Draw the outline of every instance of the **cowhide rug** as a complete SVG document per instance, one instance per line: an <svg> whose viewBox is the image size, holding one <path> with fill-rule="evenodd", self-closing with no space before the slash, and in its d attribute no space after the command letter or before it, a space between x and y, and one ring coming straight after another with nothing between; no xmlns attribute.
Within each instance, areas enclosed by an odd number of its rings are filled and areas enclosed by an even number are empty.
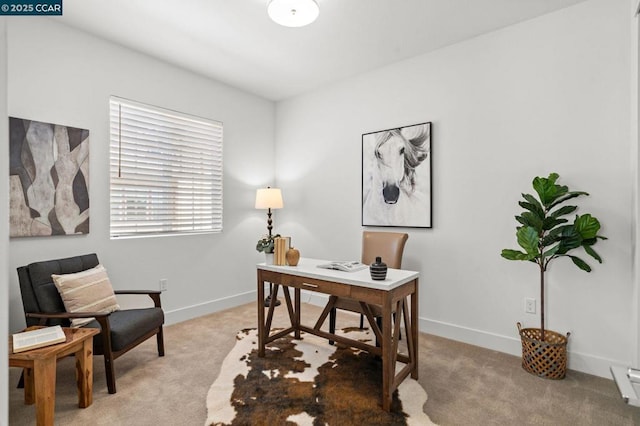
<svg viewBox="0 0 640 426"><path fill-rule="evenodd" d="M238 333L236 345L223 361L220 374L209 390L207 397L208 418L205 425L405 425L432 425L431 419L422 411L427 398L426 392L414 379L406 378L394 394L391 412L387 413L381 409L381 361L367 352L338 345L329 345L327 340L303 332L301 341L288 336L267 344L265 358L258 357L258 344L257 329L246 329ZM372 341L369 331L355 328L338 331L358 340Z"/></svg>

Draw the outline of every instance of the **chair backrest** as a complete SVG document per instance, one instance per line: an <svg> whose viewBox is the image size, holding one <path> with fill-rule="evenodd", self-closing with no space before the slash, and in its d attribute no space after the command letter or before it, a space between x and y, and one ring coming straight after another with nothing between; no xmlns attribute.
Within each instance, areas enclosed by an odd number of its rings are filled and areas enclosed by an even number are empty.
<svg viewBox="0 0 640 426"><path fill-rule="evenodd" d="M25 313L32 312L54 313L65 312L65 308L61 298L51 276L53 274L66 274L80 272L97 266L99 263L96 253L89 254L54 260L35 262L25 266L18 267L17 269L22 300ZM26 318L27 326L38 324L38 319ZM50 325L54 325L53 321ZM58 323L65 323L58 321Z"/></svg>
<svg viewBox="0 0 640 426"><path fill-rule="evenodd" d="M390 268L397 269L401 269L403 253L406 242L408 238L408 234L404 233L386 232L379 232L363 231L362 242L362 247L361 262L368 265L375 262L375 257L381 257L383 262Z"/></svg>

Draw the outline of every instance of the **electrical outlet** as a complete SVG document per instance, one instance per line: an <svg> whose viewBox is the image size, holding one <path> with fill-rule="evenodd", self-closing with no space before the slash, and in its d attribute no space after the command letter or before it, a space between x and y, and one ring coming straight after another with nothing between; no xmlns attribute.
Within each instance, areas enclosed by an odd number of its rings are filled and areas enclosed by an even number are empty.
<svg viewBox="0 0 640 426"><path fill-rule="evenodd" d="M534 314L536 313L536 299L532 298L525 298L525 313L529 313Z"/></svg>
<svg viewBox="0 0 640 426"><path fill-rule="evenodd" d="M159 287L160 291L167 291L168 289L168 280L166 279L160 279L159 283Z"/></svg>

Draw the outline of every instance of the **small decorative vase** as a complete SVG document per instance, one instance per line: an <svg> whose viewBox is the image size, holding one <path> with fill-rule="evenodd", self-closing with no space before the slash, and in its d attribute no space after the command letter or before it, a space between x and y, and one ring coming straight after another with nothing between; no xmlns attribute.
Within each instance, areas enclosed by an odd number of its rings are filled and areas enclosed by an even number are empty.
<svg viewBox="0 0 640 426"><path fill-rule="evenodd" d="M273 265L274 263L274 253L266 253L265 251L265 264L268 265Z"/></svg>
<svg viewBox="0 0 640 426"><path fill-rule="evenodd" d="M298 262L299 262L300 254L299 250L293 247L291 247L286 253L285 257L286 255L287 264L290 266L297 266Z"/></svg>
<svg viewBox="0 0 640 426"><path fill-rule="evenodd" d="M387 272L387 264L383 263L381 257L376 257L376 262L370 265L370 272L372 280L385 280Z"/></svg>

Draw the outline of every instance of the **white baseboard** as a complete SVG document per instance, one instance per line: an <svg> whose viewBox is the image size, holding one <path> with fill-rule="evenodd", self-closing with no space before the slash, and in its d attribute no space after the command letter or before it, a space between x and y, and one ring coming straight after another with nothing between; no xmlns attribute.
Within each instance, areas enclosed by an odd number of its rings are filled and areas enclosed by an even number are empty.
<svg viewBox="0 0 640 426"><path fill-rule="evenodd" d="M302 290L301 295L301 300L303 303L307 303L323 307L327 304L329 297L328 295Z"/></svg>
<svg viewBox="0 0 640 426"><path fill-rule="evenodd" d="M520 339L439 321L429 319L422 317L419 320L419 330L422 332L457 341L521 357L521 344ZM165 321L167 325L173 324L248 303L255 302L256 298L256 291L249 292L209 301L165 312ZM568 355L568 369L611 379L610 366L615 365L629 367L627 362L603 358L592 355L570 351ZM324 307L329 299L327 295L311 292L303 291L301 295L301 302Z"/></svg>
<svg viewBox="0 0 640 426"><path fill-rule="evenodd" d="M169 325L174 324L234 307L256 301L256 291L252 291L243 293L224 298L208 301L193 305L173 310L165 310L165 325Z"/></svg>
<svg viewBox="0 0 640 426"><path fill-rule="evenodd" d="M419 327L419 331L442 337L509 354L519 357L521 357L522 352L520 339L496 334L488 332L424 318L420 318ZM567 368L573 370L613 380L610 370L610 365L620 365L625 366L625 362L617 360L607 359L592 355L576 352L568 351L568 357Z"/></svg>

